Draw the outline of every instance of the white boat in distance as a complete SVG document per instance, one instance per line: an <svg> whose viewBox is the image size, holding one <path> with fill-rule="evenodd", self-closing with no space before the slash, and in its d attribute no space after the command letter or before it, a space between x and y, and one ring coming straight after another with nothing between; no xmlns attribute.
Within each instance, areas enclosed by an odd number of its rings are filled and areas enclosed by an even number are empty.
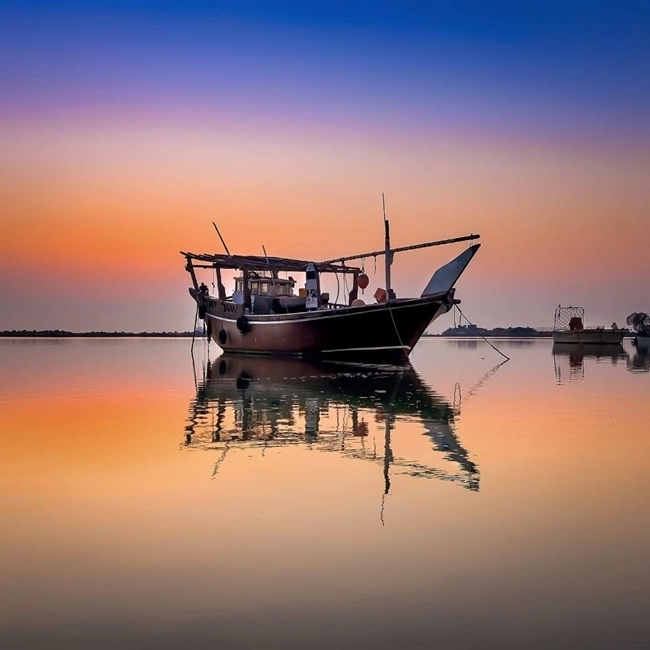
<svg viewBox="0 0 650 650"><path fill-rule="evenodd" d="M629 329L619 328L614 322L611 328L599 327L584 327L584 308L570 306L566 307L558 306L555 312L553 332L553 343L587 345L604 345L621 344L625 335L629 334Z"/></svg>

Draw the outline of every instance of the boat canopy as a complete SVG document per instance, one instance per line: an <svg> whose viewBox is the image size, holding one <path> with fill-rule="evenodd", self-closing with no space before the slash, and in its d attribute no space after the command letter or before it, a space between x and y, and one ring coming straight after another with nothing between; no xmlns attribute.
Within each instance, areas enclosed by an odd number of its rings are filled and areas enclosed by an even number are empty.
<svg viewBox="0 0 650 650"><path fill-rule="evenodd" d="M180 251L187 261L203 263L209 268L217 268L241 270L241 269L263 271L273 270L278 271L285 271L304 272L311 262L319 273L327 272L336 273L362 273L361 268L347 265L343 263L335 264L331 262L315 262L308 260L302 260L290 258L216 254L198 254ZM203 267L199 264L192 264L199 269Z"/></svg>

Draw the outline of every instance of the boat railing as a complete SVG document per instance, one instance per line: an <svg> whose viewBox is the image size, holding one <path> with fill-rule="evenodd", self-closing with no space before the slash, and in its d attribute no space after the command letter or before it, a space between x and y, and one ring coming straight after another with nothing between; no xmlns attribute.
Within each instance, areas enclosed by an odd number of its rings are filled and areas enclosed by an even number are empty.
<svg viewBox="0 0 650 650"><path fill-rule="evenodd" d="M583 326L578 330L572 330L568 327L564 328L559 328L552 330L552 331L559 332L582 331L601 331L609 329L602 325L594 326ZM626 330L626 328L617 327L619 328L610 328L613 329ZM545 331L551 331L548 327Z"/></svg>

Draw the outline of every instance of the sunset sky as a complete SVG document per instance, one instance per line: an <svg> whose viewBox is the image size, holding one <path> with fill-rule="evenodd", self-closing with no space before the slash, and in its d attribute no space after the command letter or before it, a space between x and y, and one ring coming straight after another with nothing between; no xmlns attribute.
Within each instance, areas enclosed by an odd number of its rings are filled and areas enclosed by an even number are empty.
<svg viewBox="0 0 650 650"><path fill-rule="evenodd" d="M550 326L558 303L585 305L587 325L621 323L631 311L650 311L650 181L650 2L549 1L309 2L126 1L88 2L4 2L0 4L0 329L186 330L193 326L194 313L180 251L223 252L210 222L217 222L232 252L300 257L318 260L382 247L381 195L384 191L395 246L480 232L483 246L457 287L465 313L478 324ZM463 250L462 244L397 256L393 277L398 296L418 295L435 269ZM372 292L383 283L383 265L368 263ZM452 324L449 316L438 321L435 331Z"/></svg>

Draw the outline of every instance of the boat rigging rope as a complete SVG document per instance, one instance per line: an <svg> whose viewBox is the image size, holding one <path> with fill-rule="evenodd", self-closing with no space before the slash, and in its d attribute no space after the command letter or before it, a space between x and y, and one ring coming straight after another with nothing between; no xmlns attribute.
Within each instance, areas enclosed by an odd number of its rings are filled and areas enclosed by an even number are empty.
<svg viewBox="0 0 650 650"><path fill-rule="evenodd" d="M493 345L483 334L481 334L477 327L472 323L469 320L464 314L458 305L459 304L455 304L455 307L458 311L461 317L465 318L465 319L470 327L473 328L477 335L485 341L491 347L508 361L510 360L510 358Z"/></svg>
<svg viewBox="0 0 650 650"><path fill-rule="evenodd" d="M339 294L340 290L340 284L339 279L338 272L335 272L335 274L337 285L337 292L335 301L335 305L338 305Z"/></svg>
<svg viewBox="0 0 650 650"><path fill-rule="evenodd" d="M400 335L394 318L390 304L390 300L388 300L387 303L388 311L390 315L393 325L396 334L400 345L402 349L403 350L407 349L403 342Z"/></svg>

